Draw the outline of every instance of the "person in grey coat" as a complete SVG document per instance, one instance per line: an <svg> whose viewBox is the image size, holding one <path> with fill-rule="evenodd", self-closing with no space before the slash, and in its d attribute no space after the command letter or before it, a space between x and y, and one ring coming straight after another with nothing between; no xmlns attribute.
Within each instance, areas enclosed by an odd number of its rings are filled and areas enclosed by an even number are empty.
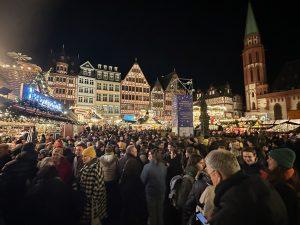
<svg viewBox="0 0 300 225"><path fill-rule="evenodd" d="M148 155L149 163L145 165L141 174L141 179L145 186L146 191L147 207L149 216L148 221L149 219L149 225L163 225L163 205L165 196L166 184L166 179L167 169L162 160L162 151L158 150L159 149L155 149L149 151Z"/></svg>

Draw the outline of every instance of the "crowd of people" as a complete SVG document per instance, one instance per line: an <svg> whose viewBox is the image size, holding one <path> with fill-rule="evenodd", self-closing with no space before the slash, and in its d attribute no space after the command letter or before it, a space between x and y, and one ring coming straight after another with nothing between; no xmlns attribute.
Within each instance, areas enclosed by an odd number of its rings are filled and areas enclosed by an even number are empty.
<svg viewBox="0 0 300 225"><path fill-rule="evenodd" d="M300 137L295 134L278 134L256 133L239 135L211 134L211 136L204 136L185 138L153 130L138 131L110 126L95 129L87 128L81 133L72 137L54 139L53 135L42 135L40 139L30 141L25 137L6 139L0 146L0 225L113 225L185 225L202 224L197 218L201 214L207 223L214 225L300 225L299 190L298 163L300 147Z"/></svg>

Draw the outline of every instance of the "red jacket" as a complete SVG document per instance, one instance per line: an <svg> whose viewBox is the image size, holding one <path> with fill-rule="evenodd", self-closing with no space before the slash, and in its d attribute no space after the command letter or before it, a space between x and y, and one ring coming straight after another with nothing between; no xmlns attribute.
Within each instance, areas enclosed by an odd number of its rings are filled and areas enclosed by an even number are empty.
<svg viewBox="0 0 300 225"><path fill-rule="evenodd" d="M71 165L66 158L61 158L61 160L59 164L59 165L56 166L56 168L58 172L59 177L61 178L64 183L69 184L70 184L72 177L72 169Z"/></svg>

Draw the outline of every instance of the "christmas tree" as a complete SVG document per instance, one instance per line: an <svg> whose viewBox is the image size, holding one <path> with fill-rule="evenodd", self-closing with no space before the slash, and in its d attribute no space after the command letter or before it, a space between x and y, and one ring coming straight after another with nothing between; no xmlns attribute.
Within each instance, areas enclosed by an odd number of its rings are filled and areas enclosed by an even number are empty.
<svg viewBox="0 0 300 225"><path fill-rule="evenodd" d="M205 136L209 134L209 120L210 118L207 112L207 106L204 95L203 97L200 98L200 105L201 109L200 122L201 133L204 137Z"/></svg>

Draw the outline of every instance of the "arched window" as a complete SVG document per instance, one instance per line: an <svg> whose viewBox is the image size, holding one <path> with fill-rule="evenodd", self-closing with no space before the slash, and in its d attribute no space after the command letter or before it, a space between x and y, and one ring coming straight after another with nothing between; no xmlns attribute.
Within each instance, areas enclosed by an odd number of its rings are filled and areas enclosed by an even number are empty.
<svg viewBox="0 0 300 225"><path fill-rule="evenodd" d="M257 78L260 83L260 71L258 66L257 68Z"/></svg>
<svg viewBox="0 0 300 225"><path fill-rule="evenodd" d="M274 119L277 120L281 120L282 118L282 108L280 104L276 103L274 106Z"/></svg>
<svg viewBox="0 0 300 225"><path fill-rule="evenodd" d="M249 64L253 63L252 62L252 57L250 52L249 54Z"/></svg>
<svg viewBox="0 0 300 225"><path fill-rule="evenodd" d="M252 98L254 98L254 92L252 92Z"/></svg>
<svg viewBox="0 0 300 225"><path fill-rule="evenodd" d="M298 102L297 105L297 110L300 110L300 102Z"/></svg>
<svg viewBox="0 0 300 225"><path fill-rule="evenodd" d="M253 81L253 71L254 70L250 69L250 77L252 83Z"/></svg>
<svg viewBox="0 0 300 225"><path fill-rule="evenodd" d="M252 104L252 110L256 110L256 106L254 102Z"/></svg>

